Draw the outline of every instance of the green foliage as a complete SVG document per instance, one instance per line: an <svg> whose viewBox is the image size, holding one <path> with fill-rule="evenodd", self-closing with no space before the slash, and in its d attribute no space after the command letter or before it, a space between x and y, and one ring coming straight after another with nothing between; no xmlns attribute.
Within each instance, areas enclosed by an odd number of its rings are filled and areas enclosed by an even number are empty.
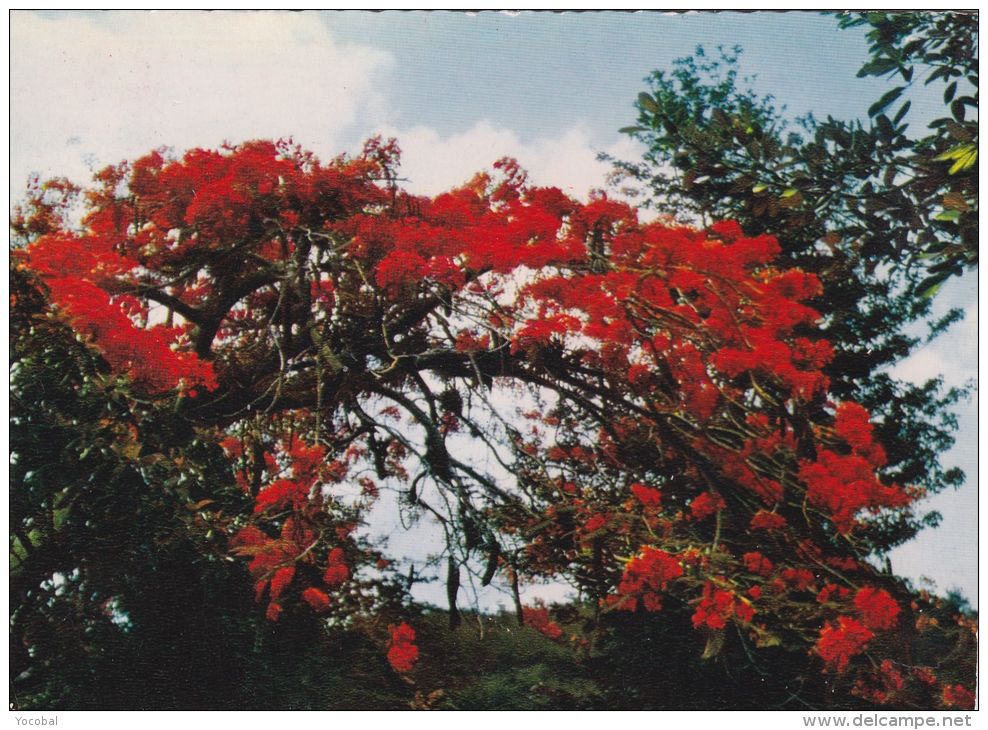
<svg viewBox="0 0 988 730"><path fill-rule="evenodd" d="M447 613L440 611L430 611L416 625L426 659L413 676L425 697L439 689L443 691L432 706L439 709L492 710L587 709L600 706L600 689L570 645L551 641L527 626L519 626L515 614L500 613L492 615L471 613L464 615L462 625L455 631L449 631Z"/></svg>
<svg viewBox="0 0 988 730"><path fill-rule="evenodd" d="M779 265L798 267L819 275L825 293L812 304L824 317L824 331L837 353L827 370L834 396L858 401L881 420L881 436L891 457L886 475L934 491L962 482L960 471L942 469L937 457L952 444L956 422L949 410L965 393L942 388L936 380L919 386L891 380L883 371L908 355L920 340L905 333L908 326L929 316L931 297L946 278L977 262L976 160L951 145L976 143L977 125L957 107L958 116L933 120L931 134L916 139L907 134L913 68L929 70L928 81L956 79L976 87L976 28L969 16L957 14L874 14L844 17L841 25L871 24L872 58L860 74L901 74L907 85L891 89L873 104L871 124L804 117L792 128L772 97L758 97L740 75L740 48L711 57L700 47L694 57L677 60L671 72L657 71L647 78L648 90L639 94L637 125L624 130L647 147L641 162L615 161L617 176L635 183L655 210L690 222L735 219L749 235L765 233L777 236L784 251ZM872 535L874 549L882 552L909 539L925 524L920 520L887 525ZM932 337L961 315L956 310L931 326Z"/></svg>
<svg viewBox="0 0 988 730"><path fill-rule="evenodd" d="M104 364L63 325L48 316L40 293L22 271L11 271L11 515L11 697L16 707L93 708L209 707L220 696L229 708L242 701L235 647L246 639L236 617L245 613L236 597L250 594L244 575L220 562L198 511L190 508L210 489L216 510L243 497L221 488L231 481L216 452L196 441L180 456L167 445L183 425L162 413L139 434L136 415Z"/></svg>
<svg viewBox="0 0 988 730"><path fill-rule="evenodd" d="M808 668L804 655L785 640L775 646L762 646L756 651L749 636L733 629L725 630L717 655L701 660L702 637L690 627L690 607L669 604L659 613L619 613L606 615L600 625L600 639L588 664L588 671L599 682L604 708L633 710L742 710L873 709L877 706L853 686L854 680L843 674L821 674ZM919 599L914 609L930 627L915 635L910 668L933 667L946 674L945 681L972 683L976 675L976 636L972 630L962 629L959 640L946 629L958 621L970 621L972 614L961 598ZM936 685L927 689L927 696L913 698L918 708L937 706Z"/></svg>
<svg viewBox="0 0 988 730"><path fill-rule="evenodd" d="M911 101L904 101L889 122L890 105L922 79L924 87L938 82L943 88L942 101L948 112L929 123L930 134L910 140L911 146L902 158L898 182L913 200L923 226L916 239L918 253L928 264L928 277L920 286L920 293L931 297L948 277L961 271L964 266L978 263L978 101L977 14L972 12L916 13L871 12L845 15L840 20L840 28L866 27L871 60L860 69L858 76L897 76L905 83L887 92L868 112L882 129L894 128L909 116Z"/></svg>

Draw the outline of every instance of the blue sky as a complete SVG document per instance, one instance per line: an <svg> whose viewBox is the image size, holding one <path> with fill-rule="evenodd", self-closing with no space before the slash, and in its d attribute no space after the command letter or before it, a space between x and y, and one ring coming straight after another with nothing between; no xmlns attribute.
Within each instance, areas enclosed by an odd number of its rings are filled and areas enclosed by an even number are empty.
<svg viewBox="0 0 988 730"><path fill-rule="evenodd" d="M448 12L327 13L322 19L335 37L348 42L386 48L399 62L384 88L399 110L398 124L426 123L446 135L469 126L479 117L515 130L524 138L543 138L548 131L581 120L601 144L614 139L618 129L635 120L632 105L644 77L655 68L669 68L674 59L689 54L699 43L712 50L719 44L729 48L738 43L745 49L745 66L758 75L755 86L786 101L793 110L823 109L844 117L862 114L884 83L872 80L849 86L867 49L861 33L835 33L836 19L815 14L765 12L680 14L647 12L560 13L524 13L514 16L490 11L470 15Z"/></svg>
<svg viewBox="0 0 988 730"><path fill-rule="evenodd" d="M640 150L616 130L635 122L633 103L646 74L692 52L695 46L742 45L742 72L754 76L754 90L775 96L793 116L811 111L819 117L864 118L869 105L888 87L884 80L854 78L868 51L860 31L837 31L837 19L812 13L560 13L340 12L268 13L132 12L88 13L15 11L11 15L11 98L10 199L16 201L30 172L85 179L89 170L166 145L178 150L252 138L291 136L324 157L358 149L363 139L377 132L397 136L404 151L404 173L412 190L432 194L457 184L506 154L518 158L537 182L556 185L579 197L604 184L607 166L595 159L600 150L631 160ZM962 406L958 445L946 458L969 472L967 486L935 498L930 506L942 510L945 523L892 555L895 571L913 578L928 574L942 590L957 586L976 601L977 471L976 402ZM968 320L897 368L899 376L921 380L941 373L955 385L977 376L977 280L972 274L945 287L936 306L962 306ZM394 541L396 549L422 552L421 533ZM935 109L923 109L922 98L913 103L914 114L928 117Z"/></svg>

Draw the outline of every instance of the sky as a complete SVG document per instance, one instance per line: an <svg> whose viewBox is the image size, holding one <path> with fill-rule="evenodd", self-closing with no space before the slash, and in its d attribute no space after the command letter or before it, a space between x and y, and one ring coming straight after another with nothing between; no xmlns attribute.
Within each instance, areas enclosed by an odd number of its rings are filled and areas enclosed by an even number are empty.
<svg viewBox="0 0 988 730"><path fill-rule="evenodd" d="M269 12L129 11L112 12L14 11L10 15L10 201L18 201L29 175L65 176L83 183L94 170L166 145L177 151L251 139L290 137L325 159L359 150L363 140L375 134L397 137L403 152L402 173L414 193L435 194L463 182L501 157L515 156L536 183L555 185L578 198L604 185L609 166L597 159L598 152L632 160L642 151L617 129L635 123L634 101L646 75L703 46L743 46L742 68L759 94L771 94L794 116L808 111L841 119L865 118L867 107L887 89L885 80L854 77L867 56L866 42L858 31L837 31L837 18L802 12L636 13ZM968 484L931 499L928 508L941 510L944 523L891 554L894 571L915 580L928 575L940 591L957 588L977 604L977 403L961 405L959 441L944 461L966 469ZM964 307L967 317L947 334L897 366L894 374L917 382L942 374L950 385L977 378L977 278L970 274L950 281L937 298L936 308ZM424 552L427 529L396 536L393 551ZM419 597L439 601L441 587L422 586ZM479 597L480 605L496 606L504 597L492 594ZM382 529L398 519L393 512L380 518ZM922 104L913 103L913 114L924 115Z"/></svg>

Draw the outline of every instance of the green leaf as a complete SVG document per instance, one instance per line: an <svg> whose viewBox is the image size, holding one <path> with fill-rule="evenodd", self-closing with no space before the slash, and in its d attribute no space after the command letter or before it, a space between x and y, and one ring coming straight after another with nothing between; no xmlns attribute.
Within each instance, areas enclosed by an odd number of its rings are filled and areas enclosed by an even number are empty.
<svg viewBox="0 0 988 730"><path fill-rule="evenodd" d="M957 221L960 217L961 213L957 210L947 210L949 211L944 211L934 216L934 220L953 222Z"/></svg>
<svg viewBox="0 0 988 730"><path fill-rule="evenodd" d="M919 296L924 299L929 299L935 296L940 291L949 274L942 273L929 278L922 283L919 287Z"/></svg>
<svg viewBox="0 0 988 730"><path fill-rule="evenodd" d="M641 92L638 96L638 103L641 108L652 113L659 113L659 106L655 99L652 96L645 92Z"/></svg>
<svg viewBox="0 0 988 730"><path fill-rule="evenodd" d="M960 100L956 100L950 104L951 113L958 122L963 122L965 118L966 112L965 104Z"/></svg>
<svg viewBox="0 0 988 730"><path fill-rule="evenodd" d="M752 187L752 192L757 194L766 191L768 187L766 184L759 183Z"/></svg>
<svg viewBox="0 0 988 730"><path fill-rule="evenodd" d="M883 114L878 116L876 120L877 126L883 140L889 141L895 136L895 130L891 121Z"/></svg>
<svg viewBox="0 0 988 730"><path fill-rule="evenodd" d="M896 61L890 58L880 58L866 64L857 72L857 77L872 76L879 76L897 68L898 65Z"/></svg>
<svg viewBox="0 0 988 730"><path fill-rule="evenodd" d="M933 72L927 79L924 84L927 85L939 78L946 78L949 74L949 69L946 67L940 67Z"/></svg>
<svg viewBox="0 0 988 730"><path fill-rule="evenodd" d="M869 108L868 113L870 117L874 117L882 112L903 93L905 87L899 86L887 92L875 103Z"/></svg>
<svg viewBox="0 0 988 730"><path fill-rule="evenodd" d="M957 88L957 81L952 81L946 88L944 92L943 98L945 104L949 104L952 100L956 92Z"/></svg>
<svg viewBox="0 0 988 730"><path fill-rule="evenodd" d="M70 516L70 507L65 507L63 508L53 510L52 515L53 524L56 530L61 528L65 521Z"/></svg>
<svg viewBox="0 0 988 730"><path fill-rule="evenodd" d="M647 128L639 126L626 126L628 127L623 127L618 130L619 134L632 134L649 131Z"/></svg>
<svg viewBox="0 0 988 730"><path fill-rule="evenodd" d="M725 640L725 633L723 629L718 629L710 632L704 651L701 658L705 660L708 660L718 655L724 646Z"/></svg>
<svg viewBox="0 0 988 730"><path fill-rule="evenodd" d="M898 125L908 112L911 106L911 101L907 100L898 111L893 119L893 124Z"/></svg>

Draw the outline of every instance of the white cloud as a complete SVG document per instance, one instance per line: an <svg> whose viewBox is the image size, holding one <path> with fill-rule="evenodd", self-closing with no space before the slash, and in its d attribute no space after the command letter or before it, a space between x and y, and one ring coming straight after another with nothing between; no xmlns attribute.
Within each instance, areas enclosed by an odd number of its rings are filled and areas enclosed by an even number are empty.
<svg viewBox="0 0 988 730"><path fill-rule="evenodd" d="M932 377L943 376L947 386L964 386L969 380L977 378L978 307L976 302L963 307L964 301L956 302L964 308L964 319L932 342L920 348L909 357L892 367L891 374L896 378L922 384ZM960 290L961 294L976 294L976 290L966 292ZM962 283L970 285L970 281Z"/></svg>
<svg viewBox="0 0 988 730"><path fill-rule="evenodd" d="M178 150L261 137L291 137L326 158L337 155L342 131L362 118L379 118L384 103L376 90L376 78L394 63L387 51L335 43L316 14L257 12L130 12L43 15L13 11L10 21L11 77L11 193L16 198L29 174L66 175L85 182L91 163L102 167L167 144Z"/></svg>
<svg viewBox="0 0 988 730"><path fill-rule="evenodd" d="M597 151L587 130L578 122L560 135L524 142L510 129L493 127L487 120L481 120L464 132L442 137L433 129L421 126L406 129L384 128L382 134L397 137L402 150L402 175L408 179L407 189L418 194L434 195L468 181L476 172L490 168L494 162L503 157L513 157L528 171L531 182L541 185L558 187L573 197L585 199L591 189L604 187L610 167L608 163L597 160ZM633 157L640 154L631 140L623 140L604 151L619 157Z"/></svg>
<svg viewBox="0 0 988 730"><path fill-rule="evenodd" d="M404 152L403 172L413 192L435 194L461 184L505 155L517 158L536 184L557 186L575 197L585 198L590 189L604 187L609 165L596 159L596 148L587 129L576 120L564 133L535 140L522 140L514 131L480 120L465 131L444 137L425 125L400 130L388 125L388 101L377 90L396 61L388 52L368 46L343 45L335 42L318 15L312 13L134 11L103 13L53 13L14 12L11 16L11 196L17 199L29 174L64 175L84 183L92 170L167 145L179 151L192 147L214 147L226 141L290 136L325 159L344 151L343 143L377 130L398 137ZM626 159L640 155L635 143L625 137L606 151Z"/></svg>

